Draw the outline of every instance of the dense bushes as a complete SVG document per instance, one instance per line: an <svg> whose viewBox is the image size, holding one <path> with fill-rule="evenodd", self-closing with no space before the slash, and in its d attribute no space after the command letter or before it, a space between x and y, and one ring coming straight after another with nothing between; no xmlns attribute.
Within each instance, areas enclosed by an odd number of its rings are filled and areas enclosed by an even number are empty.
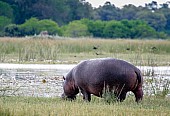
<svg viewBox="0 0 170 116"><path fill-rule="evenodd" d="M66 25L59 27L57 23L51 20L43 19L45 20L39 20L35 18L32 18L28 20L24 23L20 25L10 24L10 20L8 20L4 17L6 21L3 24L3 26L0 25L1 29L4 25L8 25L3 29L4 31L5 32L1 32L1 37L2 35L9 36L27 36L40 34L41 31L48 31L49 36L50 35L56 35L70 37L81 37L90 36L102 38L151 38L162 38L162 39L166 38L166 34L162 32L158 32L153 28L143 21L139 20L127 20L115 21L117 20L105 21L97 20L95 21L87 19L84 19L70 22L68 25ZM1 19L3 19L2 16Z"/></svg>
<svg viewBox="0 0 170 116"><path fill-rule="evenodd" d="M18 26L15 24L9 24L9 25L5 27L4 32L5 32L4 35L12 37L15 36L21 36L21 31L20 31Z"/></svg>
<svg viewBox="0 0 170 116"><path fill-rule="evenodd" d="M43 19L45 20L39 20L35 18L32 18L28 20L23 24L19 25L11 24L5 27L5 36L20 36L33 35L38 34L42 31L49 31L47 32L51 35L55 35L56 34L61 35L61 32L59 27L57 23L51 20Z"/></svg>
<svg viewBox="0 0 170 116"><path fill-rule="evenodd" d="M146 38L162 38L162 39L166 38L167 35L166 34L162 32L158 32L153 28L148 25L148 24L143 21L137 20L126 20L118 21L114 20L110 21L104 21L96 20L98 21L93 21L86 19L82 19L81 22L86 24L91 35L95 37L112 38Z"/></svg>

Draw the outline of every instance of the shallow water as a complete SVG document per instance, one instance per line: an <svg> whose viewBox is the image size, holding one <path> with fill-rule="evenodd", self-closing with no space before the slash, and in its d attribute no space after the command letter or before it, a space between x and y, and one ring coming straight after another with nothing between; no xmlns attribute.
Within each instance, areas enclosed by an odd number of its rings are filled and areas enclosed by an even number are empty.
<svg viewBox="0 0 170 116"><path fill-rule="evenodd" d="M62 88L63 78L62 80L63 75L65 76L68 72L71 69L75 66L77 65L73 64L58 64L54 65L40 64L0 64L0 95L5 95L28 96L47 97L51 97L60 96L63 91ZM144 93L147 94L151 94L155 93L155 89L156 90L162 91L166 83L167 79L170 80L170 66L151 67L147 66L138 66L139 69L143 72L144 76L145 83L144 84ZM152 84L151 85L150 80L152 80Z"/></svg>

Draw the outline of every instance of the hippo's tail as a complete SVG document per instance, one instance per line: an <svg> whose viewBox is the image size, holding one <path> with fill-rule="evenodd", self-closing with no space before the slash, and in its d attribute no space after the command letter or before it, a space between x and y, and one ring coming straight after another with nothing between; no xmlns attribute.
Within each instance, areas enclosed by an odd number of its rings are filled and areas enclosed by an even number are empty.
<svg viewBox="0 0 170 116"><path fill-rule="evenodd" d="M138 83L142 83L143 80L142 77L143 79L142 74L140 70L139 70L135 71L135 72L137 76Z"/></svg>

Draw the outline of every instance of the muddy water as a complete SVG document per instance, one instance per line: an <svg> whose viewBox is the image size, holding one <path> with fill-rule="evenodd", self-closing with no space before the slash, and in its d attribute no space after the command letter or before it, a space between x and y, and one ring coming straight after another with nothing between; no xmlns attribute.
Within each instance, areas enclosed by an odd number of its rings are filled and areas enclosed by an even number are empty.
<svg viewBox="0 0 170 116"><path fill-rule="evenodd" d="M25 96L46 97L51 97L60 96L63 91L62 88L63 78L62 80L63 75L66 75L70 69L71 69L76 65L74 64L64 64L56 65L36 64L0 64L0 96L3 95L7 95L12 96L10 95L19 96ZM170 89L167 84L169 84L170 76L170 67L157 67L139 66L138 68L143 72L144 76L145 83L144 84L144 93L147 94L155 94L155 91L158 92L163 90L165 85ZM170 90L169 93L170 95Z"/></svg>

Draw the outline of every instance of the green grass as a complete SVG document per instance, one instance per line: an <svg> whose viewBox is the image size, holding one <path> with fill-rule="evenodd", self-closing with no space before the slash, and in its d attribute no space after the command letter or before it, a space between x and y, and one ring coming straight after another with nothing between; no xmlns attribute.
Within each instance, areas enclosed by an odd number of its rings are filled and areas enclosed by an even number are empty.
<svg viewBox="0 0 170 116"><path fill-rule="evenodd" d="M124 102L120 103L107 104L101 98L97 98L93 96L92 98L93 98L91 102L84 102L81 97L80 99L79 97L76 101L65 101L58 98L44 98L24 97L0 97L0 115L3 116L114 116L112 115L118 116L116 115L125 116L123 115L142 116L146 115L149 116L168 116L170 113L170 100L169 98L161 99L163 98L148 97L144 97L144 100L140 103L139 104L135 103L133 97L135 96L128 96L128 97Z"/></svg>
<svg viewBox="0 0 170 116"><path fill-rule="evenodd" d="M166 40L139 40L117 39L113 40L99 39L92 39L88 38L84 39L68 39L70 38L64 39L53 40L45 39L36 39L16 38L0 38L0 62L17 63L63 63L63 61L67 61L70 63L75 63L75 61L78 61L87 59L91 58L112 57L126 60L132 62L133 64L140 65L150 65L152 62L152 65L168 65L170 57L170 41ZM93 49L94 46L98 47L97 51ZM154 60L154 64L153 63Z"/></svg>

